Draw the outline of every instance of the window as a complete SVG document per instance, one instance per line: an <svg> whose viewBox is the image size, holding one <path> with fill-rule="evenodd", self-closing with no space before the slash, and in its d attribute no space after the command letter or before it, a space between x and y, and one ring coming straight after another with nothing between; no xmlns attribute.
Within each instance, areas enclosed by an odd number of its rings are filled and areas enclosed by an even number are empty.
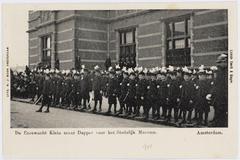
<svg viewBox="0 0 240 160"><path fill-rule="evenodd" d="M175 21L173 20L166 22L167 31L166 42L167 46L166 61L167 67L168 65L179 66L187 66L191 65L190 58L190 17L184 18L182 18Z"/></svg>
<svg viewBox="0 0 240 160"><path fill-rule="evenodd" d="M119 32L120 42L120 56L119 61L120 67L126 66L128 68L135 67L136 65L136 50L135 33L135 29L136 28L132 29L123 30Z"/></svg>
<svg viewBox="0 0 240 160"><path fill-rule="evenodd" d="M42 37L42 62L46 65L50 65L51 63L51 37L49 36L46 36Z"/></svg>

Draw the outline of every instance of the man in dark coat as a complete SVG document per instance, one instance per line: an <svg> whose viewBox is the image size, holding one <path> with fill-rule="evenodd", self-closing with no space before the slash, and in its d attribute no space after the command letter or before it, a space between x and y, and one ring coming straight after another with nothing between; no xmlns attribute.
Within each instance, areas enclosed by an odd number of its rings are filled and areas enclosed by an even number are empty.
<svg viewBox="0 0 240 160"><path fill-rule="evenodd" d="M31 72L30 76L30 80L31 78L29 85L28 89L29 87L29 91L30 95L29 95L31 99L32 102L34 102L34 100L36 93L36 87L37 83L35 79L35 77Z"/></svg>
<svg viewBox="0 0 240 160"><path fill-rule="evenodd" d="M119 65L116 65L116 72L117 86L117 98L119 102L120 105L121 88L121 85L120 85L122 82L123 78L122 71ZM120 112L120 109L119 110Z"/></svg>
<svg viewBox="0 0 240 160"><path fill-rule="evenodd" d="M71 73L67 73L66 76L66 78L64 82L63 92L64 94L63 98L64 100L64 104L66 108L69 108L71 103L71 94L70 96L71 90L71 82L72 78L71 77Z"/></svg>
<svg viewBox="0 0 240 160"><path fill-rule="evenodd" d="M155 118L158 119L162 116L165 120L167 112L167 86L168 82L166 74L166 72L167 71L163 70L161 72L159 71L157 75L157 79L156 83L157 93L156 92L157 97L156 106L156 110L157 114L156 114ZM162 108L162 114L160 117L160 108Z"/></svg>
<svg viewBox="0 0 240 160"><path fill-rule="evenodd" d="M102 85L104 85L103 82L99 68L95 68L95 75L93 79L92 89L94 93L94 107L93 111L94 113L97 109L97 105L99 101L99 112L103 111L102 110L102 101L103 91L102 91L104 86Z"/></svg>
<svg viewBox="0 0 240 160"><path fill-rule="evenodd" d="M136 111L136 116L139 116L141 107L142 106L144 110L145 106L144 108L145 105L146 93L147 86L146 88L146 80L144 78L144 72L139 72L138 76L138 80L136 84L136 106L137 104Z"/></svg>
<svg viewBox="0 0 240 160"><path fill-rule="evenodd" d="M227 54L223 54L219 56L216 62L217 62L217 66L218 70L216 72L216 79L214 87L212 91L212 93L211 97L213 105L215 109L215 119L212 125L212 126L219 127L227 127L228 125L228 74L228 68L227 64L228 60Z"/></svg>
<svg viewBox="0 0 240 160"><path fill-rule="evenodd" d="M45 112L46 113L50 112L49 111L49 108L51 104L51 93L52 95L51 90L52 92L51 88L51 84L50 75L47 73L45 77L45 79L43 83L42 96L43 94L42 101L41 107L35 112L42 112L42 109L46 104L47 108Z"/></svg>
<svg viewBox="0 0 240 160"><path fill-rule="evenodd" d="M149 112L152 107L152 115L153 117L151 118L155 118L156 104L157 98L156 94L157 94L156 80L155 73L151 72L150 72L148 73L151 78L150 79L148 82L147 86L146 97L146 103L145 108L146 106L145 118L148 119L149 117Z"/></svg>
<svg viewBox="0 0 240 160"><path fill-rule="evenodd" d="M60 105L61 92L63 88L63 84L62 86L63 80L60 73L58 72L57 74L56 87L55 102L56 106Z"/></svg>
<svg viewBox="0 0 240 160"><path fill-rule="evenodd" d="M179 87L176 77L176 72L175 70L171 70L170 73L170 79L167 85L167 97L168 105L168 109L167 118L169 122L171 118L172 109L173 111L174 109L174 118L175 122L177 122L178 110L178 103L180 99L179 100L180 92Z"/></svg>
<svg viewBox="0 0 240 160"><path fill-rule="evenodd" d="M186 117L188 111L188 116L187 118L190 123L191 119L193 107L195 95L194 96L195 91L194 86L191 80L191 74L192 72L188 69L186 68L184 72L184 80L180 86L181 90L180 97L181 104L181 108L183 112L183 119L181 123L186 123Z"/></svg>
<svg viewBox="0 0 240 160"><path fill-rule="evenodd" d="M124 113L122 112L125 111L126 107L126 102L125 98L127 94L127 89L128 91L127 87L128 81L129 83L129 79L128 72L127 71L123 71L123 79L121 83L120 84L120 90L121 88L119 101L120 103L120 107L119 114L120 114Z"/></svg>
<svg viewBox="0 0 240 160"><path fill-rule="evenodd" d="M44 78L44 76L42 71L40 71L38 75L37 77L36 75L36 80L37 84L36 87L37 99L39 99L42 93Z"/></svg>
<svg viewBox="0 0 240 160"><path fill-rule="evenodd" d="M89 98L90 84L90 83L87 73L88 75L88 70L84 68L82 74L81 72L80 82L80 86L81 90L80 95L81 93L81 97L83 100L83 109L87 109L87 102Z"/></svg>
<svg viewBox="0 0 240 160"><path fill-rule="evenodd" d="M135 73L133 72L131 72L129 78L129 82L127 84L127 92L125 100L127 109L127 115L131 115L132 113L136 112L136 101L135 97L136 93L136 88Z"/></svg>
<svg viewBox="0 0 240 160"><path fill-rule="evenodd" d="M109 79L107 85L107 94L109 107L107 112L108 114L112 112L111 111L112 105L114 105L114 113L116 113L116 109L117 101L116 99L117 95L117 79L115 77L115 71L111 70L109 73Z"/></svg>
<svg viewBox="0 0 240 160"><path fill-rule="evenodd" d="M206 71L204 70L199 70L198 76L199 74L199 79L197 84L195 88L196 90L196 95L195 102L196 108L195 106L195 111L197 115L197 120L198 124L202 125L202 119L204 113L204 124L207 125L208 123L208 114L210 110L210 106L209 108L208 102L206 98L207 94L209 94L210 88L206 79Z"/></svg>
<svg viewBox="0 0 240 160"><path fill-rule="evenodd" d="M79 77L79 73L75 72L77 73L74 73L74 79L72 81L72 97L73 97L72 101L73 105L73 109L76 110L78 108L80 99L80 87L79 83L80 85Z"/></svg>

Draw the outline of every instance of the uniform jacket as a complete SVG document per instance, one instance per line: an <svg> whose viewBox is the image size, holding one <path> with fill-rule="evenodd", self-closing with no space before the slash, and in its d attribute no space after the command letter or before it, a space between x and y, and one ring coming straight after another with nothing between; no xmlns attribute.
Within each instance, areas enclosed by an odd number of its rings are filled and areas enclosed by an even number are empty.
<svg viewBox="0 0 240 160"><path fill-rule="evenodd" d="M145 97L146 96L147 86L146 80L142 79L140 80L138 80L136 84L136 96L139 97Z"/></svg>
<svg viewBox="0 0 240 160"><path fill-rule="evenodd" d="M157 93L157 88L156 81L154 80L149 80L148 83L147 87L147 91L146 96L148 100L152 102L153 101L157 100L157 95L156 97Z"/></svg>
<svg viewBox="0 0 240 160"><path fill-rule="evenodd" d="M180 84L181 92L181 103L185 104L189 104L190 100L194 101L195 93L194 95L195 91L195 90L193 82L190 80L188 81L183 81L181 86Z"/></svg>
<svg viewBox="0 0 240 160"><path fill-rule="evenodd" d="M52 94L51 86L52 84L51 85L51 80L50 79L48 80L44 80L43 85L42 94L46 96L48 96Z"/></svg>
<svg viewBox="0 0 240 160"><path fill-rule="evenodd" d="M99 91L103 90L104 85L103 82L103 78L100 76L94 76L93 81L92 90L95 91Z"/></svg>
<svg viewBox="0 0 240 160"><path fill-rule="evenodd" d="M136 81L131 79L129 79L129 82L127 84L127 95L126 99L128 100L132 100L135 99L136 89Z"/></svg>
<svg viewBox="0 0 240 160"><path fill-rule="evenodd" d="M117 85L118 82L116 78L109 78L108 81L107 85L108 83L107 88L107 96L118 96L116 95L117 93L117 87L118 83Z"/></svg>

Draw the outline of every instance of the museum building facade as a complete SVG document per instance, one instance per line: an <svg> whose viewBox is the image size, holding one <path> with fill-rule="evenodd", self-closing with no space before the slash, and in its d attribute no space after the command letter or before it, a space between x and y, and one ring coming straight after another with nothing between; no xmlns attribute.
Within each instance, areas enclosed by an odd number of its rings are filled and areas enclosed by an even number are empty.
<svg viewBox="0 0 240 160"><path fill-rule="evenodd" d="M228 51L228 23L227 10L52 10L40 11L29 11L29 18L28 22L29 26L28 32L29 36L29 65L31 68L36 67L40 63L48 66L52 68L66 69L77 68L82 64L86 65L89 69L96 65L104 66L105 59L110 57L112 64L119 63L132 66L141 66L145 67L166 66L170 65L177 66L198 66L202 64L209 66L215 65L216 57L220 54Z"/></svg>

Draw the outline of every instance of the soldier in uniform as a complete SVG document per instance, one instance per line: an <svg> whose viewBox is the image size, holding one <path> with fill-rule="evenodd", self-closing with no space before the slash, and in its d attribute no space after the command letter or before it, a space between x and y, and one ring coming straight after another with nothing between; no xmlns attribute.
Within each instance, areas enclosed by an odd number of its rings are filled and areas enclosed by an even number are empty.
<svg viewBox="0 0 240 160"><path fill-rule="evenodd" d="M50 77L48 69L46 72L45 79L43 83L42 96L43 94L42 101L41 107L35 112L42 112L43 107L46 105L47 107L46 111L44 112L47 113L49 112L49 108L51 104L51 93L52 95L51 90L52 92L51 87L51 82Z"/></svg>
<svg viewBox="0 0 240 160"><path fill-rule="evenodd" d="M31 73L30 72L30 77L29 90L31 101L34 102L34 100L36 93L36 88L37 82L36 84L35 76Z"/></svg>
<svg viewBox="0 0 240 160"><path fill-rule="evenodd" d="M180 97L181 104L181 108L183 112L183 119L181 123L186 123L186 116L188 112L188 116L187 119L190 123L191 119L192 113L194 101L194 96L195 98L194 91L194 86L191 80L191 74L192 72L186 67L183 68L184 74L184 80L180 86L181 90Z"/></svg>
<svg viewBox="0 0 240 160"><path fill-rule="evenodd" d="M179 91L181 94L181 87L180 86L182 85L183 79L183 73L182 68L178 67L176 69L177 74L176 75L176 80L179 87ZM177 122L178 120L178 119L182 117L182 112L180 104L180 101L178 101L178 104L176 110L179 110L177 112L178 116L177 117ZM180 100L179 98L178 100Z"/></svg>
<svg viewBox="0 0 240 160"><path fill-rule="evenodd" d="M196 88L198 81L198 70L199 69L196 68L192 69L192 76L191 81L192 81L195 88ZM193 109L194 116L193 120L197 120L197 116L196 111L197 113L196 109L196 105L195 104L192 105L194 106ZM196 102L194 99L194 103ZM196 89L195 90L196 92Z"/></svg>
<svg viewBox="0 0 240 160"><path fill-rule="evenodd" d="M97 105L99 101L99 112L103 111L102 110L102 102L103 90L102 92L103 88L103 84L104 86L100 71L100 68L97 66L94 67L95 71L95 75L93 79L93 84L92 89L94 93L94 107L93 111L94 113L97 109Z"/></svg>
<svg viewBox="0 0 240 160"><path fill-rule="evenodd" d="M202 68L203 69L199 69L198 76L199 76L199 80L195 88L196 88L196 107L197 120L198 124L202 124L202 119L204 113L204 124L207 125L208 121L208 114L210 110L207 99L206 98L207 94L209 94L209 88L208 81L206 79L206 71Z"/></svg>
<svg viewBox="0 0 240 160"><path fill-rule="evenodd" d="M124 68L123 66L123 79L121 83L120 84L121 89L120 94L119 103L120 101L120 107L119 114L120 114L124 113L122 112L125 111L126 107L126 102L125 98L127 94L127 85L129 81L129 78L128 73L125 66Z"/></svg>
<svg viewBox="0 0 240 160"><path fill-rule="evenodd" d="M146 106L145 118L148 119L149 117L149 112L152 107L152 115L153 117L151 118L155 118L156 102L157 98L156 96L157 92L156 83L156 79L154 71L151 71L148 73L150 77L150 79L147 85L146 100L146 104L145 108Z"/></svg>
<svg viewBox="0 0 240 160"><path fill-rule="evenodd" d="M136 110L136 116L139 116L141 107L142 106L144 110L145 106L144 108L145 104L146 92L147 87L146 89L146 80L144 78L144 72L142 71L140 71L138 75L138 80L136 84L136 100L137 104L135 105L137 105Z"/></svg>
<svg viewBox="0 0 240 160"><path fill-rule="evenodd" d="M208 95L208 99L213 101L212 102L213 106L215 106L215 119L213 123L212 122L212 126L219 127L227 127L228 125L228 72L228 68L227 64L228 60L227 54L221 54L217 59L216 63L217 63L216 79L215 83L216 82L210 95Z"/></svg>
<svg viewBox="0 0 240 160"><path fill-rule="evenodd" d="M113 104L114 106L114 113L116 113L116 109L117 101L116 96L117 98L117 84L118 86L117 82L118 83L116 78L115 77L115 71L110 68L108 69L110 69L109 73L109 77L107 85L107 94L109 107L108 108L107 114L111 113L111 109Z"/></svg>
<svg viewBox="0 0 240 160"><path fill-rule="evenodd" d="M78 72L74 70L74 77L72 81L72 93L73 97L72 95L73 99L72 98L73 105L73 109L76 110L78 108L80 99L80 83L79 78L80 80L79 75L79 73Z"/></svg>
<svg viewBox="0 0 240 160"><path fill-rule="evenodd" d="M56 91L55 98L55 102L54 102L56 106L59 106L60 102L61 93L62 89L62 84L63 80L62 79L61 74L57 69L56 72Z"/></svg>
<svg viewBox="0 0 240 160"><path fill-rule="evenodd" d="M65 104L66 108L69 108L71 103L71 94L70 96L71 90L71 81L72 79L70 71L67 70L66 73L66 77L64 85L64 106Z"/></svg>
<svg viewBox="0 0 240 160"><path fill-rule="evenodd" d="M127 93L125 98L127 110L127 115L131 115L132 113L136 112L136 101L135 96L136 92L136 88L135 84L136 86L135 76L136 76L133 70L130 67L129 72L130 76L129 77L129 82L127 84Z"/></svg>
<svg viewBox="0 0 240 160"><path fill-rule="evenodd" d="M80 81L80 85L81 91L80 93L83 100L83 109L87 109L88 105L87 107L87 102L89 98L90 84L89 79L87 75L88 73L88 71L85 67L84 69L83 67L81 76Z"/></svg>
<svg viewBox="0 0 240 160"><path fill-rule="evenodd" d="M66 86L67 88L66 84L67 86L66 80L67 76L66 78L66 72L67 71L63 70L60 75L61 76L60 80L61 78L60 82L61 80L61 85L57 89L59 92L59 97L60 95L59 100L59 107L62 108L63 108L63 106L65 103L65 93L67 89Z"/></svg>
<svg viewBox="0 0 240 160"><path fill-rule="evenodd" d="M37 101L40 97L42 92L43 87L43 83L44 79L43 72L42 70L39 70L39 75L35 78L37 78L37 83L36 87L37 97Z"/></svg>
<svg viewBox="0 0 240 160"><path fill-rule="evenodd" d="M174 109L174 119L176 123L178 119L177 115L178 117L178 104L180 100L179 98L180 96L180 92L178 83L176 77L176 72L172 66L169 66L170 79L167 85L167 98L168 106L168 110L167 117L169 122L171 118L172 109L173 111Z"/></svg>
<svg viewBox="0 0 240 160"><path fill-rule="evenodd" d="M116 73L117 85L117 98L119 102L120 105L121 88L121 85L120 85L122 82L123 78L122 71L119 65L116 65L115 68ZM120 109L119 110L120 112Z"/></svg>
<svg viewBox="0 0 240 160"><path fill-rule="evenodd" d="M50 72L51 86L51 88L52 92L51 90L52 95L51 96L51 106L55 107L56 105L55 100L56 102L56 84L57 80L55 72L51 69Z"/></svg>
<svg viewBox="0 0 240 160"><path fill-rule="evenodd" d="M160 119L158 118L163 117L165 120L167 117L167 87L168 82L167 78L167 74L166 74L167 72L165 68L162 68L161 71L158 71L158 75L157 78L158 76L157 85L157 103L156 103L157 105L156 110L157 112L156 119ZM162 115L160 115L160 108L162 108Z"/></svg>

